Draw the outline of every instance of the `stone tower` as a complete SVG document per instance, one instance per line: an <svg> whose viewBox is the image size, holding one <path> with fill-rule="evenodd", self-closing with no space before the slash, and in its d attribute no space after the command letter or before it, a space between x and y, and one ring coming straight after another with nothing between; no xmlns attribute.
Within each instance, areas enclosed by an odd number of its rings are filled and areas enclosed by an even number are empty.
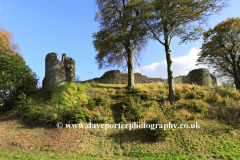
<svg viewBox="0 0 240 160"><path fill-rule="evenodd" d="M188 79L189 77L190 83L196 83L197 85L212 86L216 86L217 84L217 82L216 77L215 77L211 74L210 73L208 69L202 68L198 68L200 69L197 69L190 71L188 75L187 74Z"/></svg>
<svg viewBox="0 0 240 160"><path fill-rule="evenodd" d="M57 57L58 56L57 53L51 52L53 53L48 53L45 59L45 76L43 80L42 87L45 88L53 88L56 86L62 85L65 84L66 81L71 82L71 81L75 81L75 60L74 60L71 58L66 56L66 54L62 54L62 61L59 61Z"/></svg>

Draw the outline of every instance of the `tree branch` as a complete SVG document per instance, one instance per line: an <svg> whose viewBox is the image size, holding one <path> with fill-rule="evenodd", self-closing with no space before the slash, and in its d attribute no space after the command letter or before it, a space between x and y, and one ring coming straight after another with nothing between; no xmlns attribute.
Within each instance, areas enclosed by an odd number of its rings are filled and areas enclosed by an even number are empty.
<svg viewBox="0 0 240 160"><path fill-rule="evenodd" d="M157 37L155 33L151 27L150 27L146 21L144 21L145 23L151 31L156 39L163 45L165 45L165 43L161 42Z"/></svg>

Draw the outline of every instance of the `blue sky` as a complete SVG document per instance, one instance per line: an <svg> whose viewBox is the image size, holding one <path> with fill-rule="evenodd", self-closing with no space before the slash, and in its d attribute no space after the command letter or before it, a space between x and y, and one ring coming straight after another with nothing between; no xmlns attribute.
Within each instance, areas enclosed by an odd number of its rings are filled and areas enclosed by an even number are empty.
<svg viewBox="0 0 240 160"><path fill-rule="evenodd" d="M99 70L95 58L97 53L94 49L92 36L93 32L99 31L99 23L94 21L95 12L98 10L95 0L73 0L69 1L63 0L43 0L39 1L35 0L0 0L0 25L5 29L13 33L15 37L15 43L19 44L21 51L21 53L27 64L38 76L41 84L45 74L45 58L48 53L53 52L58 53L58 59L61 60L61 54L66 53L68 57L74 58L76 64L75 73L76 77L78 75L82 81L102 76L106 71L113 69L114 68ZM177 37L173 37L170 47L172 52L173 66L173 71L174 77L182 75L187 75L189 71L199 68L207 68L207 66L195 66L197 54L200 50L203 40L201 39L190 43L178 45L181 39ZM141 52L143 57L139 61L142 67L142 71L137 70L144 75L155 78L167 78L167 69L165 49L158 41L149 40L146 50ZM229 0L230 5L226 7L218 14L210 16L208 20L208 26L204 26L205 31L211 28L230 17L240 17L239 7L240 5L240 0Z"/></svg>

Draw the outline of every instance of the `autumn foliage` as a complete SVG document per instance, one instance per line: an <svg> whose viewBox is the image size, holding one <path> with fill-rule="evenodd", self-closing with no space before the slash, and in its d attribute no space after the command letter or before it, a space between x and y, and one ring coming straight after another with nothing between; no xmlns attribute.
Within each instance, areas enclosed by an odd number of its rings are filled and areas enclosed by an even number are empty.
<svg viewBox="0 0 240 160"><path fill-rule="evenodd" d="M9 110L13 108L13 107L19 99L18 96L23 93L27 95L33 92L36 88L38 81L36 74L29 67L26 63L23 58L19 53L20 50L18 44L14 43L14 37L12 33L4 29L0 26L0 104L4 104L0 106L0 110Z"/></svg>
<svg viewBox="0 0 240 160"><path fill-rule="evenodd" d="M14 35L10 32L5 29L2 28L2 26L0 26L0 50L1 50L8 53L16 54L17 51L19 54L20 50L19 46L18 44L13 42L14 40Z"/></svg>

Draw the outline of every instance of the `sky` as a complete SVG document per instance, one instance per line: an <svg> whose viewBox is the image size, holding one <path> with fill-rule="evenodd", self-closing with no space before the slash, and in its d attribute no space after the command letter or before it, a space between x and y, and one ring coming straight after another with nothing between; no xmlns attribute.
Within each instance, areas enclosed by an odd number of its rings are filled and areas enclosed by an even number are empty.
<svg viewBox="0 0 240 160"><path fill-rule="evenodd" d="M94 48L92 34L100 30L100 23L94 20L95 13L98 9L95 0L73 0L69 1L63 0L43 0L39 1L27 0L0 0L0 25L15 36L15 42L20 46L21 54L29 67L36 73L39 78L40 87L45 74L45 58L48 53L54 52L58 54L58 58L60 61L63 53L75 60L75 75L80 77L81 82L82 81L90 79L100 77L107 71L119 68L111 68L99 70L95 58L98 52ZM198 52L199 52L203 42L202 38L193 42L183 43L179 46L180 38L178 37L173 37L170 44L171 54L173 61L173 74L175 78L181 75L187 75L191 70L199 68L208 68L204 65L195 66ZM141 66L141 70L135 70L143 75L154 78L167 78L167 69L166 56L164 46L157 41L149 40L147 48L140 53L142 54L140 62ZM221 22L226 20L228 18L240 16L239 8L240 4L240 0L229 0L230 5L226 7L218 14L211 15L208 19L208 25L203 26L205 31ZM163 37L161 36L160 40L163 41ZM213 69L210 69L210 73L212 73ZM218 85L221 83L218 79Z"/></svg>

